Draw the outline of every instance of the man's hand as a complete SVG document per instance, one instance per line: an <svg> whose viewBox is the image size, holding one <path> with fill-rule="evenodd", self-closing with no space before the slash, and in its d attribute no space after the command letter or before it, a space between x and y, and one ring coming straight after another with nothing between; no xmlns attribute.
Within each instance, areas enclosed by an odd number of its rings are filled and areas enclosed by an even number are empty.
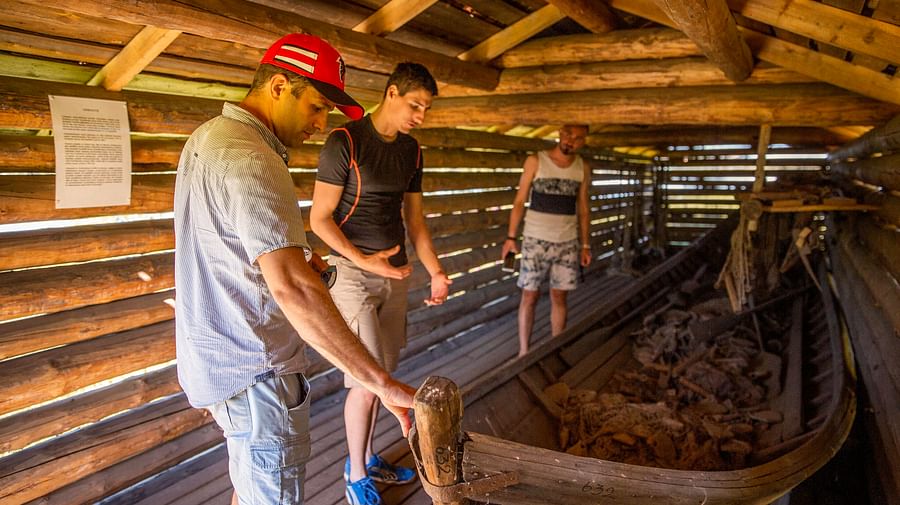
<svg viewBox="0 0 900 505"><path fill-rule="evenodd" d="M506 239L503 244L502 249L501 256L501 260L505 259L506 255L510 252L517 253L519 252L516 241L511 239Z"/></svg>
<svg viewBox="0 0 900 505"><path fill-rule="evenodd" d="M362 256L359 260L355 262L359 267L365 270L379 275L386 278L397 279L403 279L409 276L412 272L412 266L408 265L400 267L394 267L389 262L389 258L399 252L401 246L397 245L390 249L383 250L378 252Z"/></svg>
<svg viewBox="0 0 900 505"><path fill-rule="evenodd" d="M442 271L440 271L431 276L431 297L424 301L426 305L433 306L442 304L447 299L449 292L449 287L453 281Z"/></svg>
<svg viewBox="0 0 900 505"><path fill-rule="evenodd" d="M395 380L392 378L385 386L384 390L380 392L376 392L382 403L397 419L400 424L404 438L407 437L412 426L412 422L409 415L409 411L413 406L413 400L416 390L410 386Z"/></svg>
<svg viewBox="0 0 900 505"><path fill-rule="evenodd" d="M582 247L580 257L580 262L582 267L586 267L590 265L592 258L591 249Z"/></svg>

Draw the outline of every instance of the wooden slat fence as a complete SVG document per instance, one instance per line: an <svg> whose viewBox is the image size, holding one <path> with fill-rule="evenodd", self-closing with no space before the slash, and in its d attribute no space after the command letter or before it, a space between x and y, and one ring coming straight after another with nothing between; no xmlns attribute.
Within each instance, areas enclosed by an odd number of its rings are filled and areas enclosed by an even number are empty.
<svg viewBox="0 0 900 505"><path fill-rule="evenodd" d="M671 146L656 157L656 170L660 171L663 212L666 242L668 246L683 247L739 210L740 202L735 195L752 191L756 164L756 148L750 145L690 146ZM768 187L787 181L812 184L821 178L826 154L825 149L809 148L798 148L782 145L771 145L767 155L765 173Z"/></svg>

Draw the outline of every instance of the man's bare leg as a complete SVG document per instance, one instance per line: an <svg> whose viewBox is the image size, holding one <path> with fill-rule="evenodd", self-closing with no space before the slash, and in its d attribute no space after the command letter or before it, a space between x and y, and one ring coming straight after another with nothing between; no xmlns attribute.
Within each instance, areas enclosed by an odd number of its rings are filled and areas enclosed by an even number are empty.
<svg viewBox="0 0 900 505"><path fill-rule="evenodd" d="M365 458L365 462L367 463L375 453L373 446L373 442L376 424L380 405L380 400L376 397L373 403L371 411L371 419L369 431L369 436L366 447Z"/></svg>
<svg viewBox="0 0 900 505"><path fill-rule="evenodd" d="M369 443L372 420L373 404L376 398L374 394L362 387L352 387L348 392L345 402L344 417L351 468L349 482L355 482L367 476L366 467L365 469L367 447Z"/></svg>
<svg viewBox="0 0 900 505"><path fill-rule="evenodd" d="M551 288L550 292L551 304L551 328L552 336L557 336L562 333L566 326L567 318L567 297L568 291L553 289Z"/></svg>
<svg viewBox="0 0 900 505"><path fill-rule="evenodd" d="M523 289L522 291L518 315L518 324L520 349L518 355L520 357L525 355L529 348L529 342L533 327L535 307L539 297L539 291Z"/></svg>

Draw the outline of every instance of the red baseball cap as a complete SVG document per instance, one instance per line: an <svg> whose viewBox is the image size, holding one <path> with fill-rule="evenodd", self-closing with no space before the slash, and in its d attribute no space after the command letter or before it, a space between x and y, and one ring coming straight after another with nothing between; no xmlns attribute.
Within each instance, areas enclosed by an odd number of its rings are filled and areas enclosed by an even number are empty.
<svg viewBox="0 0 900 505"><path fill-rule="evenodd" d="M349 118L355 120L364 116L364 108L344 91L345 64L339 52L321 38L309 34L293 33L284 36L270 46L261 60L260 64L270 64L308 78L315 89L332 102Z"/></svg>

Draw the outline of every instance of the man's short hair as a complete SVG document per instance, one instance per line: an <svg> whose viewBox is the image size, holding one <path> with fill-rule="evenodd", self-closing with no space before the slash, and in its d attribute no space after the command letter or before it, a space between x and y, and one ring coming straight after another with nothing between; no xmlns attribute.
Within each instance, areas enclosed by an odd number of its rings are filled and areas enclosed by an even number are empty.
<svg viewBox="0 0 900 505"><path fill-rule="evenodd" d="M587 134L590 132L590 128L588 124L582 124L573 123L569 124L565 124L560 128L584 128Z"/></svg>
<svg viewBox="0 0 900 505"><path fill-rule="evenodd" d="M432 96L438 96L438 91L436 81L425 66L417 63L408 62L404 62L397 65L390 76L385 87L384 96L386 96L388 88L392 85L396 85L399 93L402 96L408 92L418 89L423 89L431 93Z"/></svg>
<svg viewBox="0 0 900 505"><path fill-rule="evenodd" d="M260 64L255 73L249 92L253 93L265 88L270 80L275 75L280 74L285 75L291 85L291 92L294 97L299 98L302 93L304 88L310 84L309 80L305 77L295 73L270 64Z"/></svg>

